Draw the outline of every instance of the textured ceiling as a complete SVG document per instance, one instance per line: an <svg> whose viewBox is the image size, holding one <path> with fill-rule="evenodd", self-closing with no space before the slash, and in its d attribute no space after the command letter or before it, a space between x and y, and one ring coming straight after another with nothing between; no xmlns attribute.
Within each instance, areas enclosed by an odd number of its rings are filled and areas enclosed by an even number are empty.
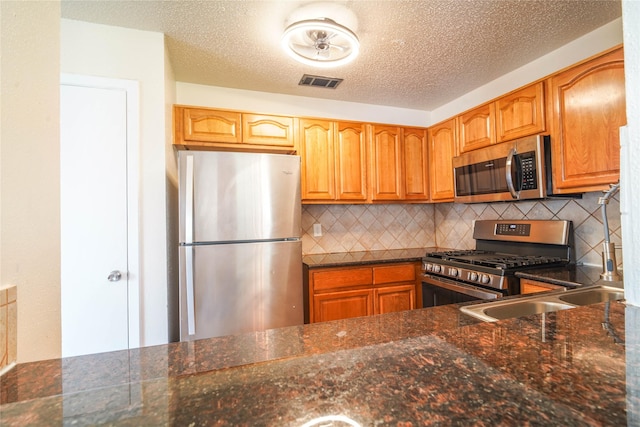
<svg viewBox="0 0 640 427"><path fill-rule="evenodd" d="M284 1L102 1L62 1L62 18L71 19L164 33L176 80L190 83L408 108L430 111L589 32L621 16L621 0L470 0L374 1L363 0L324 2ZM351 28L360 37L361 55L351 64L331 69L319 69L296 63L281 50L279 42L284 28L295 19L327 17ZM304 73L345 79L336 90L297 86Z"/></svg>

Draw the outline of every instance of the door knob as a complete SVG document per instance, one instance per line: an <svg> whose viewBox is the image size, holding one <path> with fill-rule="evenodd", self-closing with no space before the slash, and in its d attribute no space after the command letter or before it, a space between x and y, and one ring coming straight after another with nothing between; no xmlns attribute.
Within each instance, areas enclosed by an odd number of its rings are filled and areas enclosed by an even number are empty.
<svg viewBox="0 0 640 427"><path fill-rule="evenodd" d="M115 282L119 281L122 277L121 271L115 270L111 272L110 272L107 278L109 282Z"/></svg>

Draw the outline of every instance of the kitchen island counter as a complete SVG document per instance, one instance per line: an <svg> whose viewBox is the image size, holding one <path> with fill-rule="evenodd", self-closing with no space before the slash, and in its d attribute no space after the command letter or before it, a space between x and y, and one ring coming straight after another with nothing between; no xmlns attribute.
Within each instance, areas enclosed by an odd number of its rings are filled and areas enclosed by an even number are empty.
<svg viewBox="0 0 640 427"><path fill-rule="evenodd" d="M272 330L264 332L18 365L2 378L0 389L0 425L110 424L115 425L274 425L301 426L315 419L346 417L362 425L634 425L640 421L638 362L640 354L638 328L625 328L625 322L640 318L639 309L616 302L485 324L465 315L454 305Z"/></svg>

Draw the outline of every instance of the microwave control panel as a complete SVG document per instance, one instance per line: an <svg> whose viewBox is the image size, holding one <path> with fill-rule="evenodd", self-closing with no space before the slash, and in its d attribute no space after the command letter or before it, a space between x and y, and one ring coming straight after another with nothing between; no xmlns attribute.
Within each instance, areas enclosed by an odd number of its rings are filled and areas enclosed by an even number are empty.
<svg viewBox="0 0 640 427"><path fill-rule="evenodd" d="M537 188L537 180L535 152L530 152L524 153L517 156L519 157L521 174L521 190L529 190Z"/></svg>

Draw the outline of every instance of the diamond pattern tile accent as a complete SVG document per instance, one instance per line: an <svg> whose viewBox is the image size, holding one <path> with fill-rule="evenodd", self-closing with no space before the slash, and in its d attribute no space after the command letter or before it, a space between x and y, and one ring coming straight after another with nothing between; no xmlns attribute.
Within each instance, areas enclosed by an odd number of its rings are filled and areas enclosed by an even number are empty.
<svg viewBox="0 0 640 427"><path fill-rule="evenodd" d="M435 234L434 205L425 204L415 205L304 205L302 211L303 237L303 254L333 253L337 252L415 248L435 246ZM323 230L323 237L313 237L313 227L314 223L321 223Z"/></svg>
<svg viewBox="0 0 640 427"><path fill-rule="evenodd" d="M342 205L304 205L302 210L303 244L303 254L313 254L356 251L416 248L438 246L443 248L470 249L476 247L472 234L474 220L482 219L520 220L525 219L557 219L573 221L576 241L576 259L584 264L600 266L604 231L601 208L598 202L601 192L584 193L583 199L559 199L505 203L457 204L453 203L435 204ZM615 194L606 206L611 239L616 245L618 268L622 268L621 230L619 194ZM313 237L313 223L322 223L323 237Z"/></svg>

